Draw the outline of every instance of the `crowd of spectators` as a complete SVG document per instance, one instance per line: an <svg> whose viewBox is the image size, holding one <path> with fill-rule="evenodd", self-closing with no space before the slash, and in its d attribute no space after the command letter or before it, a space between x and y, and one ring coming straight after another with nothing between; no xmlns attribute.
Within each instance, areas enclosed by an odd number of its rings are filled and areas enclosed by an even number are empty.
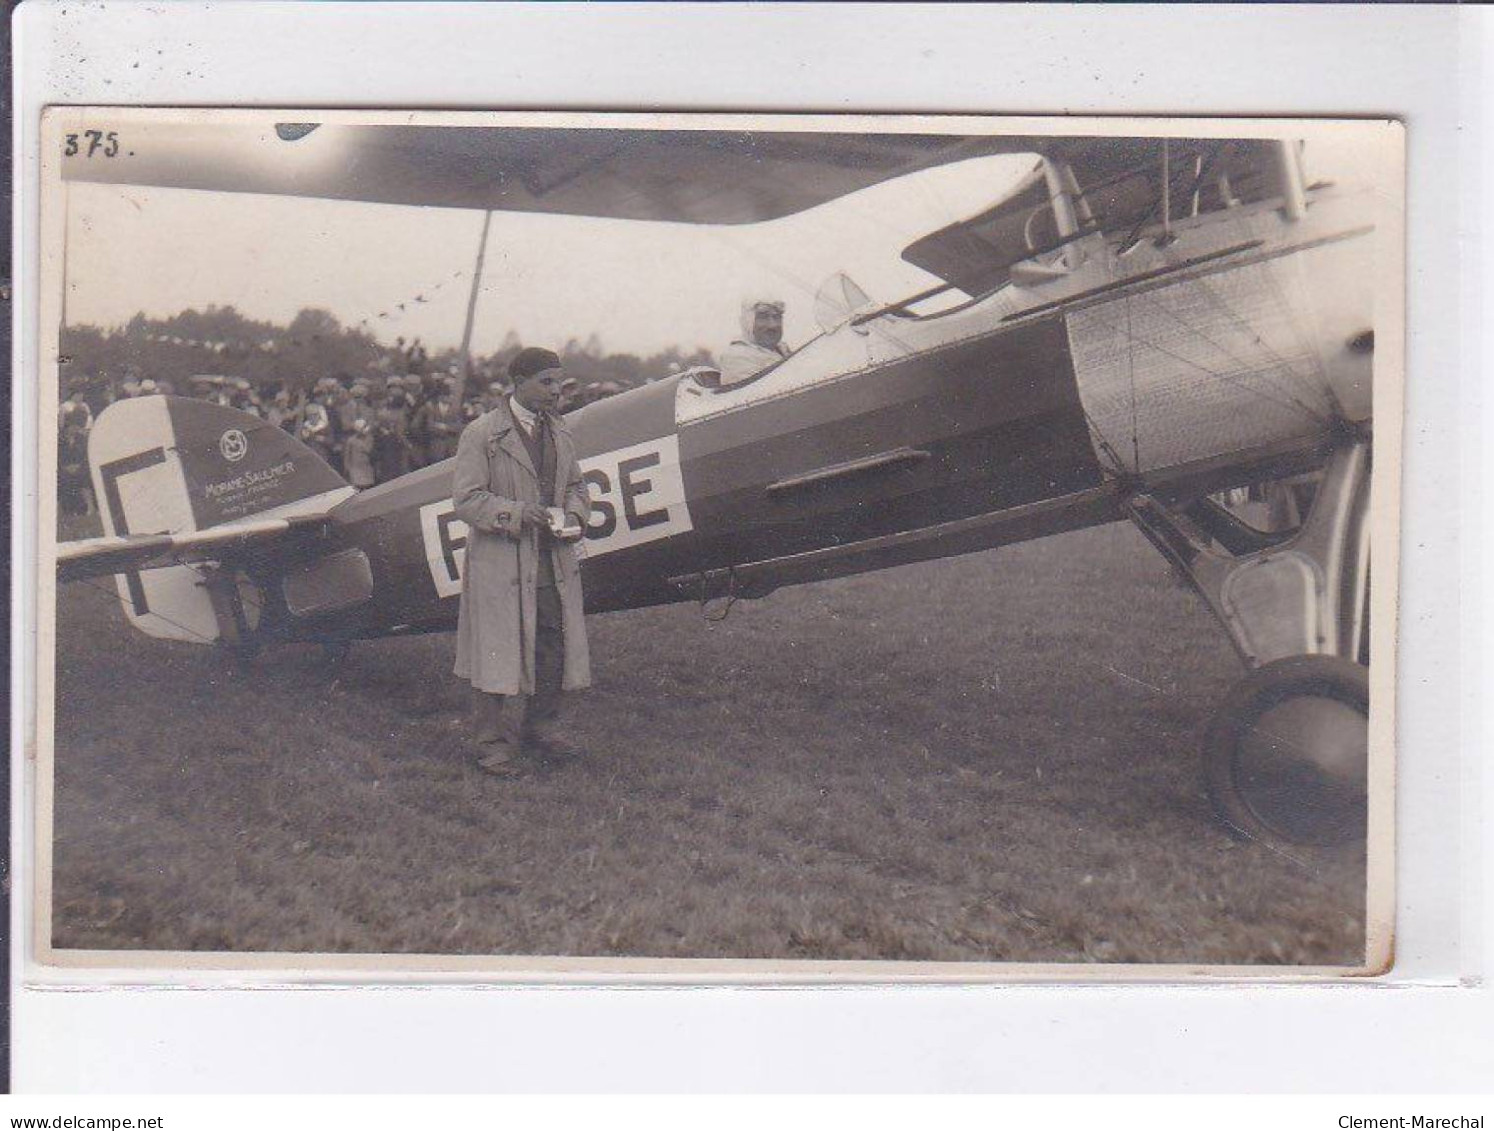
<svg viewBox="0 0 1494 1131"><path fill-rule="evenodd" d="M478 370L467 382L461 405L455 404L459 380L454 372L322 377L294 391L282 384L259 386L244 378L205 375L191 378L179 389L168 381L128 376L118 381L74 375L69 381L59 415L59 500L64 513L89 513L94 509L87 463L87 441L95 416L119 399L160 395L190 396L220 404L262 419L296 436L356 487L370 487L454 456L462 429L512 392L508 382ZM605 381L585 384L568 378L560 409L563 413L623 390L617 382Z"/></svg>

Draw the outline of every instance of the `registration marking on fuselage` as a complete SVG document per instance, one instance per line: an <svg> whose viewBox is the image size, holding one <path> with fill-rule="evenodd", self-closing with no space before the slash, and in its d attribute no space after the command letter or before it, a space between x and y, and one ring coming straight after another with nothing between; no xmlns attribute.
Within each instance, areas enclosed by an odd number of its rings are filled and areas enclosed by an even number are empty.
<svg viewBox="0 0 1494 1131"><path fill-rule="evenodd" d="M578 460L591 499L591 515L581 547L582 557L595 557L691 531L693 527L681 473L677 435L671 435ZM426 559L437 594L443 598L459 595L468 533L467 524L455 516L452 499L446 498L421 506L420 521Z"/></svg>

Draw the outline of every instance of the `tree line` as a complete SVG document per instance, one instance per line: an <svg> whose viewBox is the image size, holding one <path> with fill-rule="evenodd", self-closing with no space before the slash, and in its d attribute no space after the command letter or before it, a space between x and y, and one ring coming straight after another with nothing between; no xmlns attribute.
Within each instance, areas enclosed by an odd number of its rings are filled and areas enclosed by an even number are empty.
<svg viewBox="0 0 1494 1131"><path fill-rule="evenodd" d="M61 345L63 387L104 393L141 380L167 381L179 393L188 393L191 376L211 375L248 380L263 396L284 389L294 394L309 390L319 378L330 377L343 381L378 376L456 372L460 363L458 351L451 347L430 351L417 339L384 344L362 327L348 327L326 309L304 308L286 325L249 318L231 306L210 305L155 320L139 313L122 326L107 328L84 324L66 327ZM568 374L583 384L612 381L623 389L661 378L680 369L711 362L707 351L684 352L675 346L646 357L628 353L607 353L598 334L568 341L558 350ZM516 331L510 331L496 351L472 358L472 384L480 389L506 375L508 363L525 343Z"/></svg>

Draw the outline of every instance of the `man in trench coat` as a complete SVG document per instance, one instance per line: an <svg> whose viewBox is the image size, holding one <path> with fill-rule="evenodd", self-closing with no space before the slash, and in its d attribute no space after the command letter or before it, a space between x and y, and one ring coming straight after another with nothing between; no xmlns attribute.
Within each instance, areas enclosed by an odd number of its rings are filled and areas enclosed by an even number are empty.
<svg viewBox="0 0 1494 1131"><path fill-rule="evenodd" d="M510 363L514 393L466 427L459 441L453 480L454 513L469 526L459 611L455 673L472 684L480 768L501 777L518 773L525 752L560 757L566 753L560 742L542 730L558 713L560 692L588 687L590 674L579 563L574 543L552 531L548 506L564 511L568 529L584 528L589 514L589 496L578 465L575 444L563 421L554 412L564 376L559 359L552 351L526 347Z"/></svg>

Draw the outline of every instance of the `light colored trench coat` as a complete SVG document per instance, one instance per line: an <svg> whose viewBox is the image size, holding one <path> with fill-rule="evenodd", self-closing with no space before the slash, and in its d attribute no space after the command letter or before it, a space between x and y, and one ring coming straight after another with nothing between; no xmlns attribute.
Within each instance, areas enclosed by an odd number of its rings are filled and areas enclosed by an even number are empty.
<svg viewBox="0 0 1494 1131"><path fill-rule="evenodd" d="M557 460L554 498L542 500L535 468L505 401L467 426L460 437L453 479L454 513L469 526L458 621L455 672L484 693L532 695L535 689L535 626L538 531L521 526L522 503L561 507L585 526L590 510L589 496L578 465L574 440L562 420L554 420ZM589 686L590 674L579 560L574 545L556 542L551 552L563 617L564 660L563 689L572 690Z"/></svg>

